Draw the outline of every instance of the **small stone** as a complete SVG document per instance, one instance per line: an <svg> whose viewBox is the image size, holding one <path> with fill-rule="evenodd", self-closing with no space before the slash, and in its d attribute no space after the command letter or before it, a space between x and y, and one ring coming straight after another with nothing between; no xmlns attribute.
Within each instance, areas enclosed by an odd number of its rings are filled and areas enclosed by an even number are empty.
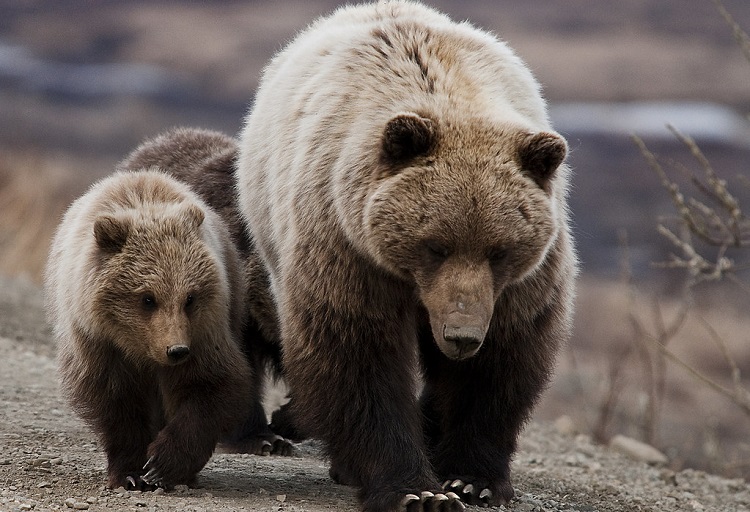
<svg viewBox="0 0 750 512"><path fill-rule="evenodd" d="M611 439L609 444L610 448L623 454L635 460L644 462L655 465L662 465L667 463L668 459L664 454L652 446L628 437L621 435L616 435Z"/></svg>
<svg viewBox="0 0 750 512"><path fill-rule="evenodd" d="M85 502L75 502L73 506L74 509L77 510L86 510L89 508L89 504Z"/></svg>
<svg viewBox="0 0 750 512"><path fill-rule="evenodd" d="M75 499L71 498L69 498L65 500L64 503L68 508L73 508L76 502Z"/></svg>
<svg viewBox="0 0 750 512"><path fill-rule="evenodd" d="M144 500L134 500L133 503L134 506L139 507L145 507L147 506L147 502Z"/></svg>
<svg viewBox="0 0 750 512"><path fill-rule="evenodd" d="M288 497L284 494L281 494L276 496L276 500L282 503L283 503L286 501L286 497Z"/></svg>
<svg viewBox="0 0 750 512"><path fill-rule="evenodd" d="M571 417L567 415L563 415L558 418L554 421L554 427L560 434L571 437L576 435L578 431Z"/></svg>
<svg viewBox="0 0 750 512"><path fill-rule="evenodd" d="M51 483L46 481L42 481L44 482L40 482L37 486L39 488L43 488L50 487L51 485Z"/></svg>
<svg viewBox="0 0 750 512"><path fill-rule="evenodd" d="M90 504L94 504L98 501L96 497L88 497L86 500L86 502Z"/></svg>
<svg viewBox="0 0 750 512"><path fill-rule="evenodd" d="M34 507L30 504L21 504L19 507L20 510L25 511L30 510Z"/></svg>

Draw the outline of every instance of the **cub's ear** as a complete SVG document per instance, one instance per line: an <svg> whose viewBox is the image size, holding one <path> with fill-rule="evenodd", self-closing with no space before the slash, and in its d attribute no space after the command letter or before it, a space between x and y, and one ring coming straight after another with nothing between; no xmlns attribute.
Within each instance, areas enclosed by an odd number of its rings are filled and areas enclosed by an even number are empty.
<svg viewBox="0 0 750 512"><path fill-rule="evenodd" d="M561 136L550 132L541 132L527 135L523 138L518 149L518 160L522 169L532 177L540 187L547 191L549 187L549 181L567 155L567 144Z"/></svg>
<svg viewBox="0 0 750 512"><path fill-rule="evenodd" d="M428 154L434 148L437 138L436 123L430 119L411 112L398 114L388 121L383 132L382 141L382 153L385 160L390 163L401 163L415 157Z"/></svg>
<svg viewBox="0 0 750 512"><path fill-rule="evenodd" d="M121 251L127 240L130 228L130 222L125 218L119 218L108 215L102 215L97 218L94 223L94 234L98 247L105 252L116 253Z"/></svg>
<svg viewBox="0 0 750 512"><path fill-rule="evenodd" d="M188 203L185 209L185 215L187 220L193 227L195 229L199 228L202 224L205 218L205 214L203 210L198 206L192 203Z"/></svg>

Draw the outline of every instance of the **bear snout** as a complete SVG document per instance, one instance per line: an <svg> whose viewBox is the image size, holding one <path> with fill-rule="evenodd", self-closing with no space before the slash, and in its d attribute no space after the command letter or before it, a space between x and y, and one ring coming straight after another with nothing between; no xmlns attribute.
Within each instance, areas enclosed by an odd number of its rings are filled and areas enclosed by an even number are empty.
<svg viewBox="0 0 750 512"><path fill-rule="evenodd" d="M171 364L178 364L182 362L187 359L190 353L190 348L186 345L180 344L168 346L166 351L168 362Z"/></svg>
<svg viewBox="0 0 750 512"><path fill-rule="evenodd" d="M446 321L442 326L442 336L444 343L439 345L444 353L452 359L458 360L468 358L474 355L478 351L482 344L486 335L488 328L487 322L482 321L482 319L475 316L459 313L453 313L448 315Z"/></svg>
<svg viewBox="0 0 750 512"><path fill-rule="evenodd" d="M482 345L486 331L487 330L477 326L455 326L445 325L443 329L443 336L445 341L453 345L457 352L455 359L463 359L473 356Z"/></svg>

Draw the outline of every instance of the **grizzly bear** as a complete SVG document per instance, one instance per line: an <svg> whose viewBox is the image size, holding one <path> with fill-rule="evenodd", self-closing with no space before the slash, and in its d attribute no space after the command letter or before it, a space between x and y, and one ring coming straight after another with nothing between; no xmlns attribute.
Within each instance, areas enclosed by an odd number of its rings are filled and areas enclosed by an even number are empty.
<svg viewBox="0 0 750 512"><path fill-rule="evenodd" d="M242 337L244 352L255 374L260 377L252 385L253 399L248 408L248 416L238 430L221 442L229 450L249 453L290 455L294 446L284 437L301 438L290 419L284 420L289 414L286 406L275 412L277 435L270 431L260 398L263 391L263 376L268 368L276 379L282 376L279 338L275 307L269 288L267 271L256 250L239 212L235 189L235 163L238 149L236 140L220 132L198 128L181 127L172 129L145 141L117 166L122 170L136 170L156 167L188 186L204 201L219 214L229 228L231 238L240 255L247 285L247 308L244 314L246 322Z"/></svg>
<svg viewBox="0 0 750 512"><path fill-rule="evenodd" d="M334 480L359 486L365 511L460 510L462 503L500 505L514 496L509 466L520 432L551 375L558 346L570 335L576 263L566 202L569 173L566 141L551 128L538 84L521 58L494 36L412 1L388 1L344 8L310 25L266 66L240 137L238 188L241 210L270 275L270 286L277 305L285 372L294 394L294 416L304 430L324 440Z"/></svg>
<svg viewBox="0 0 750 512"><path fill-rule="evenodd" d="M251 402L253 374L240 346L244 318L245 290L239 256L222 219L184 184L154 169L141 172L120 172L100 181L69 207L54 237L45 274L46 301L58 351L62 390L76 411L100 438L108 459L108 486L140 489L169 488L179 483L191 484L210 457L221 435L228 435L243 420L240 412Z"/></svg>

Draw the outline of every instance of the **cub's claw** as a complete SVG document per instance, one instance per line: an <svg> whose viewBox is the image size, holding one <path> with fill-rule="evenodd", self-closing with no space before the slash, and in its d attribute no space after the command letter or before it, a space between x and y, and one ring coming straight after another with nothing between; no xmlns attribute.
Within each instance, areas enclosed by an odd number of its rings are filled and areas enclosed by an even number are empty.
<svg viewBox="0 0 750 512"><path fill-rule="evenodd" d="M153 463L155 459L155 456L151 456L144 465L142 469L145 470L149 470L139 478L148 485L159 487L164 487L163 479L159 473L158 469L154 467L149 468Z"/></svg>
<svg viewBox="0 0 750 512"><path fill-rule="evenodd" d="M126 480L127 484L126 488L127 490L136 489L137 485L135 479L131 476L127 476Z"/></svg>

